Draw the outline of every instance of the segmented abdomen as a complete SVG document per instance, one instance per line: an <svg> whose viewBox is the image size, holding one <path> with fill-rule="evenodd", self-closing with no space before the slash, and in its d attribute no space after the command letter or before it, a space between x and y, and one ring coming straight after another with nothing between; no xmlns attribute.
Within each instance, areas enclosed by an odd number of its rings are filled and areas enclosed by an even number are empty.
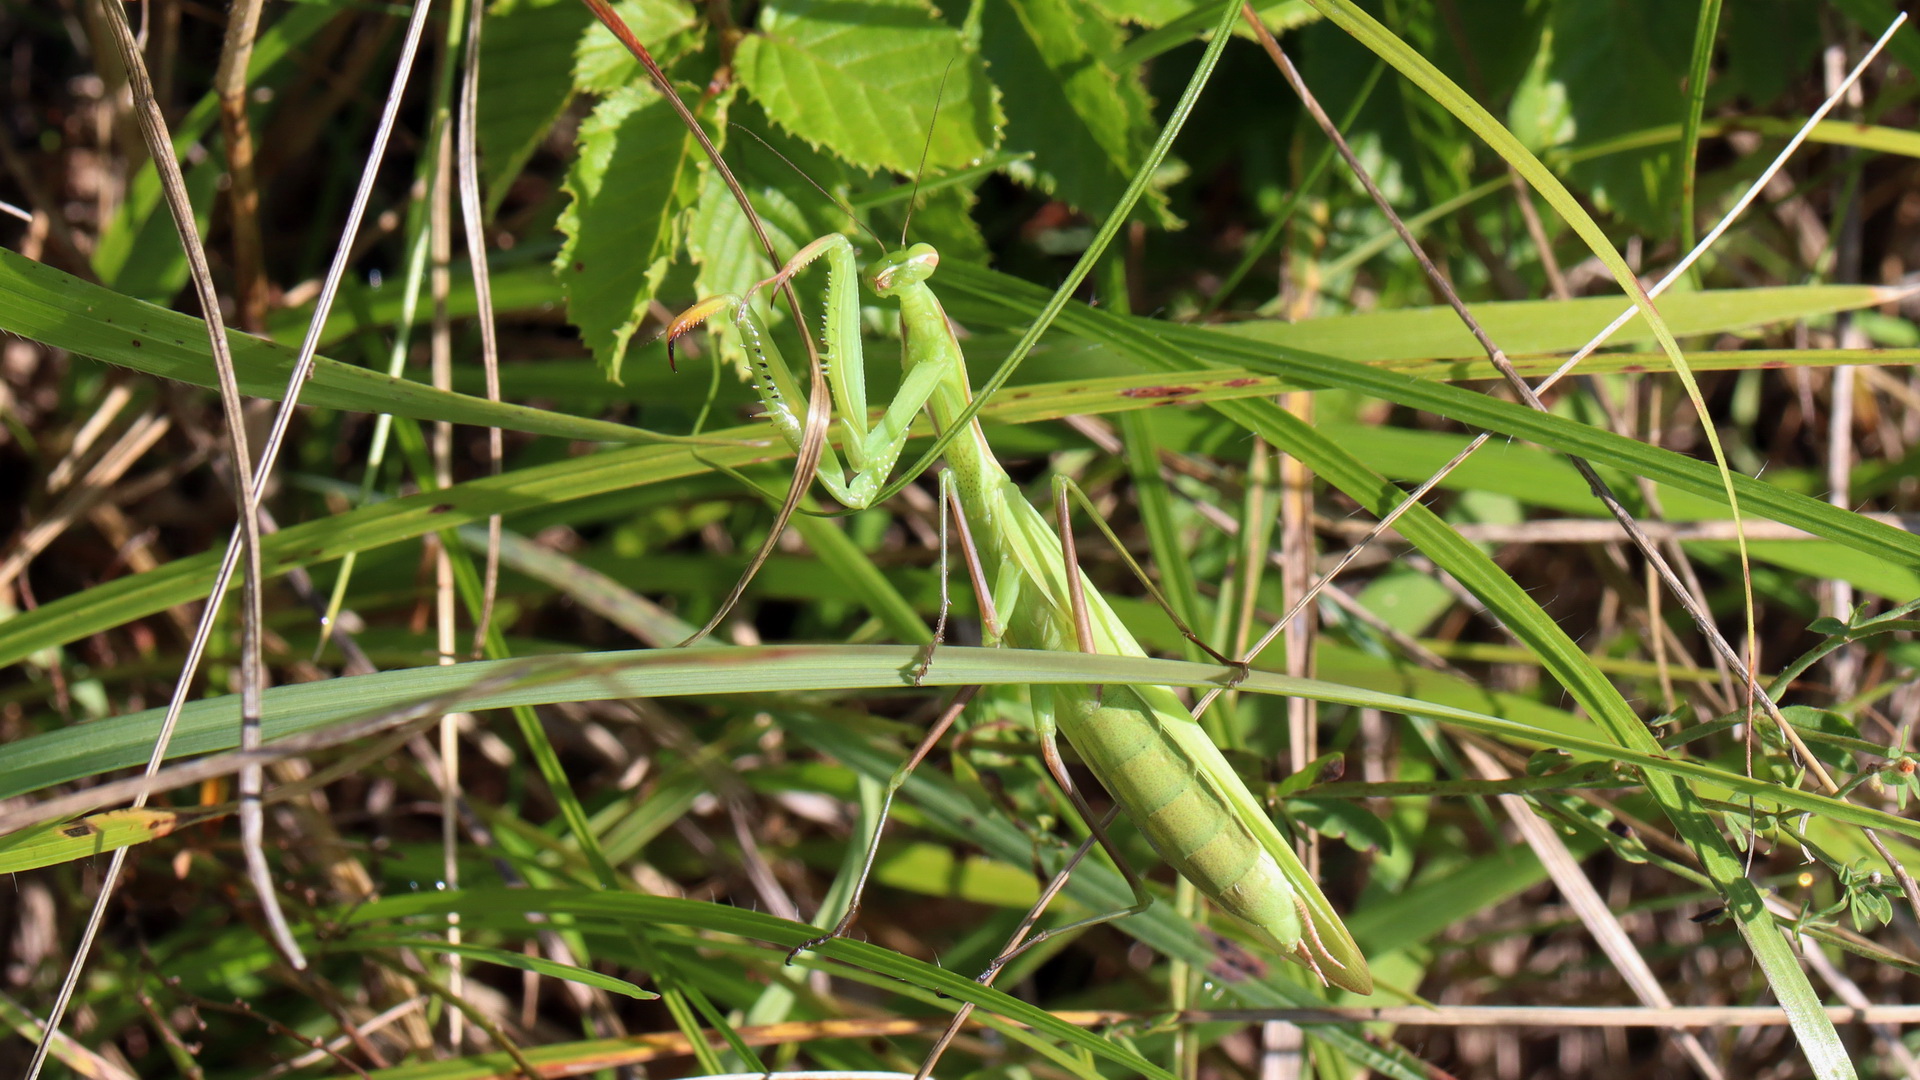
<svg viewBox="0 0 1920 1080"><path fill-rule="evenodd" d="M1229 802L1220 784L1240 782L1224 757L1165 688L1109 686L1098 703L1080 687L1055 687L1058 726L1091 770L1165 860L1225 911L1272 937L1283 950L1290 951L1304 936L1294 889L1254 828L1264 827L1274 833L1268 842L1285 843L1269 821L1247 822ZM1148 703L1161 695L1169 701Z"/></svg>

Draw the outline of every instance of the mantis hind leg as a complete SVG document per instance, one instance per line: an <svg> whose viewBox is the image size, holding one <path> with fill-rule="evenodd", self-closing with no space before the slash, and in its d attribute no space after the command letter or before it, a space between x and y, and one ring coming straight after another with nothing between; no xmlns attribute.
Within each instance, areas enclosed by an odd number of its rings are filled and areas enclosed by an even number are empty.
<svg viewBox="0 0 1920 1080"><path fill-rule="evenodd" d="M1040 735L1043 758L1052 776L1087 824L1090 832L1063 866L1052 876L1005 946L975 981L990 986L1005 966L1031 948L1051 938L1143 912L1153 903L1143 880L1113 842L1107 830L1119 815L1119 806L1111 807L1105 815L1096 816L1071 778L1059 753L1051 706L1044 709L1035 701L1035 723ZM1134 893L1134 905L1032 933L1034 927L1096 843L1106 850ZM974 1010L973 1003L963 1003L916 1073L916 1080L925 1080ZM1041 688L1035 688L1037 694L1048 693Z"/></svg>
<svg viewBox="0 0 1920 1080"><path fill-rule="evenodd" d="M986 981L1007 963L1034 946L1050 938L1141 913L1151 906L1153 898L1140 874L1135 870L1106 829L1118 812L1117 805L1104 816L1095 813L1078 786L1073 781L1059 752L1058 737L1051 702L1043 709L1041 699L1051 699L1052 691L1035 686L1035 724L1039 734L1042 758L1050 774L1089 828L1089 842L1096 842L1106 852L1129 886L1134 902L1128 907L1094 915L1057 927L1045 929L1024 940L1020 940L1044 911L1044 904L1037 906L1017 931L1008 948L992 961L981 978ZM1065 884L1065 877L1080 860L1077 854L1057 877L1059 883L1043 894L1043 902Z"/></svg>
<svg viewBox="0 0 1920 1080"><path fill-rule="evenodd" d="M847 935L856 920L884 832L884 827L895 797L908 778L950 728L978 692L979 686L964 686L958 690L910 756L890 777L885 790L877 820L844 914L827 933L803 942L789 951L786 963L791 963L798 954Z"/></svg>
<svg viewBox="0 0 1920 1080"><path fill-rule="evenodd" d="M976 980L983 985L991 985L1004 965L1035 942L1022 944L1022 940L1064 887L1072 874L1097 841L1097 834L1090 833L1059 871L1054 874L1011 938L1008 947ZM929 1077L940 1058L974 1011L974 1003L968 1002L962 1004L915 1074L915 1080L924 1080ZM1118 817L1119 809L1116 805L1098 824L1102 831Z"/></svg>

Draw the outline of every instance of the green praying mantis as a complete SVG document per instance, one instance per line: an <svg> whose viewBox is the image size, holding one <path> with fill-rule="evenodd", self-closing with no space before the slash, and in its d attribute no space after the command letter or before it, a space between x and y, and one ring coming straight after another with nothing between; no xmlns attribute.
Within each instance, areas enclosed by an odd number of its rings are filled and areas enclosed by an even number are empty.
<svg viewBox="0 0 1920 1080"><path fill-rule="evenodd" d="M1151 896L1102 831L1061 761L1056 740L1061 734L1164 860L1220 907L1321 980L1364 995L1373 982L1364 957L1317 884L1257 800L1172 690L1162 685L1033 687L1033 709L1043 760L1135 889L1135 906L1072 924L1082 926L1145 910ZM933 247L920 243L877 259L864 278L878 297L897 302L904 345L902 386L877 421L870 424L859 322L858 269L854 248L845 235L829 234L802 248L778 273L743 296L721 295L696 303L669 326L668 343L717 315L737 326L750 353L754 386L778 432L798 450L807 405L749 299L759 288L778 285L820 257L828 263L823 365L846 464L828 447L817 475L833 498L854 510L870 505L902 452L913 420L926 407L942 432L953 429L972 397L960 345L929 282L940 260ZM1147 655L1073 562L1064 477L1054 483L1062 525L1058 535L1003 470L975 420L949 443L940 484L960 532L989 644L1139 657ZM846 932L858 908L858 886L846 915L825 940ZM897 776L887 792L889 802L904 776Z"/></svg>

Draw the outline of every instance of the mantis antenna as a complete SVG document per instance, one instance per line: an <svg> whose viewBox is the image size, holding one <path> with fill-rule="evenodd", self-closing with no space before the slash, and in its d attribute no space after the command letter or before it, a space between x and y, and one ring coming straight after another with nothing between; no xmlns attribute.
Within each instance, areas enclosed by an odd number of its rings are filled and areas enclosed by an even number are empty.
<svg viewBox="0 0 1920 1080"><path fill-rule="evenodd" d="M884 240L861 220L849 205L829 192L805 170L756 132L736 122L729 121L729 126L751 138L783 162L871 238L884 252L886 248Z"/></svg>
<svg viewBox="0 0 1920 1080"><path fill-rule="evenodd" d="M907 244L908 231L917 200L917 195L923 178L926 161L930 151L931 141L944 96L944 92L953 64L957 59L957 55L951 58L943 73L936 94L936 98L921 156L915 172L914 181L902 227L900 246L904 248Z"/></svg>

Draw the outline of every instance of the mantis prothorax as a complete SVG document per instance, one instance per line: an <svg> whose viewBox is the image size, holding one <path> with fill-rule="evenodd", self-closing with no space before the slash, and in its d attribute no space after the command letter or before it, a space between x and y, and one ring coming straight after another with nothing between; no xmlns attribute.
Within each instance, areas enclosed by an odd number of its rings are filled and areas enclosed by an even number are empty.
<svg viewBox="0 0 1920 1080"><path fill-rule="evenodd" d="M1324 981L1364 995L1373 988L1366 962L1335 911L1260 804L1171 689L1159 686L1033 687L1034 719L1048 767L1091 824L1094 819L1060 763L1056 736L1063 733L1095 776L1162 857L1212 901ZM822 357L851 478L831 451L822 456L819 477L832 496L853 509L869 505L900 454L914 416L926 406L942 431L950 429L972 399L962 354L942 307L927 283L938 265L938 253L924 243L876 259L864 278L879 297L897 301L904 344L902 386L877 423L869 424L859 324L858 269L849 239L833 233L806 246L763 286L781 282L823 256L829 271ZM1146 655L1106 602L1073 565L1059 537L1003 470L975 421L948 444L943 481L976 548L988 638L1012 647L1136 656ZM719 314L739 327L755 366L753 382L775 426L788 442L799 446L805 407L794 380L745 297L718 296L696 304L671 324L668 342ZM1143 909L1150 900L1129 871L1138 904L1096 921Z"/></svg>

